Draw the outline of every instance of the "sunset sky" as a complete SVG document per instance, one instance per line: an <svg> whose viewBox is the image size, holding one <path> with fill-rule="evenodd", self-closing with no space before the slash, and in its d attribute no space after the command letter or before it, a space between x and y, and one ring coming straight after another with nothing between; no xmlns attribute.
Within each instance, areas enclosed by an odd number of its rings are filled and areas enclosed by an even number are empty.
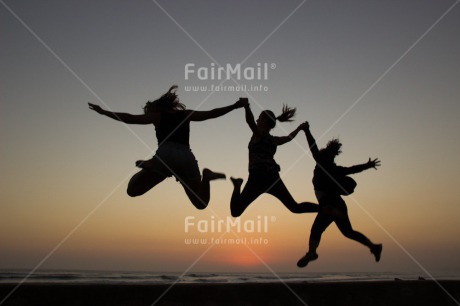
<svg viewBox="0 0 460 306"><path fill-rule="evenodd" d="M438 273L449 271L460 273L459 181L460 157L460 5L451 0L359 1L148 1L60 1L0 0L0 138L0 269L87 269L96 270L258 272L342 272L346 271ZM199 232L195 226L185 232L185 219L191 216L202 224L228 218L232 185L230 180L213 182L211 201L207 210L197 211L189 202L182 188L172 177L141 197L131 198L126 194L127 183L136 170L134 161L151 157L157 148L154 126L128 126L88 110L87 101L113 111L140 113L145 102L159 97L173 84L179 84L179 98L190 109L206 110L234 103L240 97L248 97L256 117L265 108L279 114L283 103L298 109L295 123L278 123L272 135L286 135L307 119L321 147L335 136L343 142L343 154L335 161L342 165L353 165L377 157L383 162L378 171L370 170L354 176L359 185L353 195L345 198L353 227L384 246L382 260L377 265L367 249L342 236L334 224L324 233L318 260L300 271L295 262L305 253L314 214L294 215L270 195L263 195L246 210L240 221L268 220L267 233ZM191 146L200 166L247 179L247 145L252 134L244 121L244 111L240 109L218 119L191 124ZM316 202L311 181L315 164L311 158L303 132L295 140L279 148L276 156L284 182L296 200ZM267 78L235 80L241 85L263 88L260 92L206 92L188 91L189 86L238 85L232 80L200 79L197 74L185 75L186 64L207 68L240 64L242 69L268 66ZM263 240L261 245L187 245L187 238Z"/></svg>

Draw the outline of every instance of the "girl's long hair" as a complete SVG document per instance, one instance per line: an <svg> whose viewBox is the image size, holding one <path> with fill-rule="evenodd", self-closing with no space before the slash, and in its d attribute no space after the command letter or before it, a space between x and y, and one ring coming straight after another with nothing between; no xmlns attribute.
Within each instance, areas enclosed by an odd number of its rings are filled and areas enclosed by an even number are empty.
<svg viewBox="0 0 460 306"><path fill-rule="evenodd" d="M269 119L270 124L270 128L274 128L276 125L276 121L285 122L292 122L294 117L295 117L296 112L296 108L292 108L286 105L283 105L282 111L281 115L280 115L276 117L272 111L268 110L263 111L263 112L270 120Z"/></svg>
<svg viewBox="0 0 460 306"><path fill-rule="evenodd" d="M143 106L144 113L157 112L166 111L170 111L185 110L186 106L180 102L176 91L178 87L177 85L172 85L168 91L159 98L153 101L147 101L144 107Z"/></svg>

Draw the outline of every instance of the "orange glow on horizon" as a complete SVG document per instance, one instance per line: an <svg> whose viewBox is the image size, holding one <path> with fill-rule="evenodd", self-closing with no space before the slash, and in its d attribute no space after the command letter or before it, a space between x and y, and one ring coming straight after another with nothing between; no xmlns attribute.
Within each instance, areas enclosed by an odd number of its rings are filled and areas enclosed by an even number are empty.
<svg viewBox="0 0 460 306"><path fill-rule="evenodd" d="M223 245L215 247L206 259L208 262L221 267L225 267L231 270L241 268L239 269L255 268L263 266L263 261L267 261L266 260L263 249L254 249L253 246L248 246L258 255L255 255L243 245Z"/></svg>
<svg viewBox="0 0 460 306"><path fill-rule="evenodd" d="M261 261L255 256L251 254L252 255L239 255L226 258L223 259L223 261L232 265L239 267L243 267L247 268L248 267L254 267L262 265Z"/></svg>

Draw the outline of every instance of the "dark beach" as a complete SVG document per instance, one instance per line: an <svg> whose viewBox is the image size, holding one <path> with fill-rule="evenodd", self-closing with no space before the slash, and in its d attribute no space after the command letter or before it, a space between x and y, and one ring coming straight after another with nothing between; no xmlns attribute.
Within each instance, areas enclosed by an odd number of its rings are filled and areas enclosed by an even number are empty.
<svg viewBox="0 0 460 306"><path fill-rule="evenodd" d="M355 306L366 305L415 305L419 306L430 305L459 305L460 295L460 281L442 281L436 282L427 280L409 281L396 281L389 281L308 283L271 283L263 284L259 283L231 284L177 284L173 286L167 285L145 285L55 284L23 284L0 305L4 306L21 305L68 305L72 306L91 305L217 305L305 305L311 306L320 305L351 305ZM0 284L0 299L3 300L14 288L16 284Z"/></svg>

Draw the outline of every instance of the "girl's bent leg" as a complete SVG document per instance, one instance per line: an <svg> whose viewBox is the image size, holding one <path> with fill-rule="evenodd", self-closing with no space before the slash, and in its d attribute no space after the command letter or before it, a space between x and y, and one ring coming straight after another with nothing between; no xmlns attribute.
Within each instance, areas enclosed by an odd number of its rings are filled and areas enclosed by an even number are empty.
<svg viewBox="0 0 460 306"><path fill-rule="evenodd" d="M241 215L240 209L241 195L241 188L243 181L241 178L235 178L231 177L231 179L234 188L232 194L230 206L231 214L233 217L237 217Z"/></svg>
<svg viewBox="0 0 460 306"><path fill-rule="evenodd" d="M312 226L309 243L309 249L307 253L297 262L297 266L301 268L307 266L309 262L317 259L318 255L316 251L320 243L321 238L322 234L326 229L332 222L332 218L323 212L319 212L315 219L315 220Z"/></svg>
<svg viewBox="0 0 460 306"><path fill-rule="evenodd" d="M206 208L209 202L210 198L210 193L209 180L206 187L202 188L202 182L199 178L195 180L190 180L186 182L181 181L181 185L182 185L188 197L191 202L197 209L201 210Z"/></svg>
<svg viewBox="0 0 460 306"><path fill-rule="evenodd" d="M316 252L316 250L320 243L323 232L327 229L327 227L333 222L333 218L332 218L327 214L321 211L317 214L317 215L312 226L310 235L309 242L310 251Z"/></svg>
<svg viewBox="0 0 460 306"><path fill-rule="evenodd" d="M164 180L167 177L161 174L144 169L135 174L130 180L128 184L127 192L129 196L134 197L142 195Z"/></svg>
<svg viewBox="0 0 460 306"><path fill-rule="evenodd" d="M243 180L241 179L236 179L232 178L232 182L234 186L234 190L233 191L230 205L231 211L231 215L234 217L239 217L254 200L258 197L264 192L262 186L258 183L256 179L250 175L246 184L241 193L240 194L241 187Z"/></svg>
<svg viewBox="0 0 460 306"><path fill-rule="evenodd" d="M185 181L180 181L184 189L192 204L198 209L204 209L208 206L210 199L210 181L218 179L224 179L226 178L225 174L221 173L214 172L210 170L205 168L203 171L202 180L198 179Z"/></svg>

